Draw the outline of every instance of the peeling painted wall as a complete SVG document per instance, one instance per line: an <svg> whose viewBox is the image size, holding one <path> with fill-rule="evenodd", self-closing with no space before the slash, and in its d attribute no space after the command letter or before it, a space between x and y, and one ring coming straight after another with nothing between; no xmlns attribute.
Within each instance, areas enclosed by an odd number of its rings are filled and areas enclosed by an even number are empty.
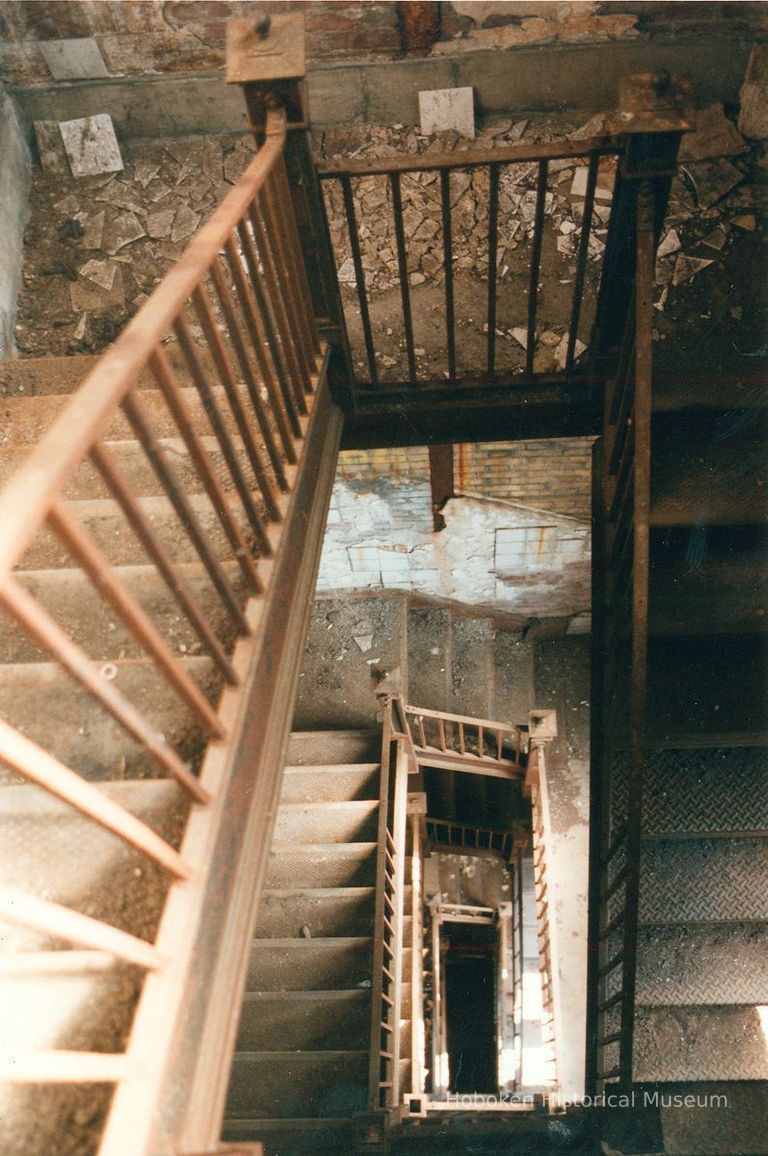
<svg viewBox="0 0 768 1156"><path fill-rule="evenodd" d="M399 484L383 478L354 481L337 480L333 493L317 588L319 593L348 590L404 590L521 616L573 616L589 609L589 528L586 522L510 502L469 495L453 497L443 509L447 528L436 534L432 528L429 482L411 479Z"/></svg>
<svg viewBox="0 0 768 1156"><path fill-rule="evenodd" d="M12 103L0 85L0 236L2 240L2 255L0 259L0 357L5 357L15 351L13 332L23 259L23 236L28 214L28 201L30 178L30 158L20 130Z"/></svg>

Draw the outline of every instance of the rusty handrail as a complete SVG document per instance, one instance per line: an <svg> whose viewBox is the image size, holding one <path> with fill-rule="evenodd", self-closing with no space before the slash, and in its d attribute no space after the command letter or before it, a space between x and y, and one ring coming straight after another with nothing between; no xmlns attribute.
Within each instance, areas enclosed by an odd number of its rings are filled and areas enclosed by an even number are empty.
<svg viewBox="0 0 768 1156"><path fill-rule="evenodd" d="M526 787L530 795L532 810L532 840L535 906L542 1008L541 1020L543 1040L556 1083L558 1067L557 1017L555 986L553 941L555 934L551 912L554 907L550 893L551 879L548 864L552 835L550 819L544 746L534 741L531 749L526 777Z"/></svg>
<svg viewBox="0 0 768 1156"><path fill-rule="evenodd" d="M421 764L440 765L440 760L450 760L450 767L455 769L459 762L465 764L467 769L494 768L507 774L524 774L522 761L527 749L527 727L504 722L419 707L408 704L403 709L407 724L406 729L413 742L415 760ZM505 755L505 743L511 739L514 745L514 759ZM425 720L430 724L431 735L425 725Z"/></svg>
<svg viewBox="0 0 768 1156"><path fill-rule="evenodd" d="M0 525L4 529L0 546L0 582L7 577L24 553L71 474L88 453L196 289L232 231L244 217L257 192L262 188L283 148L286 132L285 111L271 108L266 141L241 178L185 249L181 256L90 373L0 493Z"/></svg>

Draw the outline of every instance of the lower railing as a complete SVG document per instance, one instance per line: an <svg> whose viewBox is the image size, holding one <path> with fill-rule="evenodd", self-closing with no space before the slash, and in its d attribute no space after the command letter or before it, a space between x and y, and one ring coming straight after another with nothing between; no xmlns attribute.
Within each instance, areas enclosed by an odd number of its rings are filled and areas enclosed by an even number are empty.
<svg viewBox="0 0 768 1156"><path fill-rule="evenodd" d="M90 968L130 964L144 973L140 996L124 1052L29 1050L0 1055L0 1077L14 1083L113 1085L115 1093L99 1151L105 1156L216 1146L248 948L319 555L342 423L328 393L326 347L318 338L283 159L286 115L274 107L267 114L263 145L243 176L108 352L103 356L0 495L0 603L13 622L135 742L150 775L173 779L191 806L179 847L167 842L65 762L7 721L0 722L0 763L121 840L167 874L168 886L157 933L149 940L44 897L9 887L0 888L0 917L80 950L70 954ZM163 734L149 692L138 707L115 679L117 667L99 660L27 589L22 567L50 531L67 559L122 624L152 678L176 694L194 723L181 748ZM122 559L80 521L64 495L81 479L113 499L119 542L134 541L198 638L195 649L219 676L206 693L121 576ZM166 534L107 445L107 438L136 439L172 522ZM190 550L221 614L213 615L190 585L177 557ZM62 953L37 952L14 960L26 976L62 967ZM167 447L167 438L181 439L189 463L182 480Z"/></svg>
<svg viewBox="0 0 768 1156"><path fill-rule="evenodd" d="M548 863L552 850L553 835L551 827L544 747L534 741L530 749L525 785L532 806L532 843L537 936L541 993L541 1030L548 1073L553 1083L557 1084L557 1052L554 959L553 943L555 932L551 911L552 903Z"/></svg>
<svg viewBox="0 0 768 1156"><path fill-rule="evenodd" d="M374 917L374 931L370 1061L369 1074L369 1107L372 1112L396 1109L400 1101L400 1075L403 950L404 902L409 759L408 742L400 701L397 696L381 695L380 702L383 712L376 877L376 901Z"/></svg>
<svg viewBox="0 0 768 1156"><path fill-rule="evenodd" d="M403 709L407 725L407 731L417 763L440 769L470 771L485 775L506 778L524 774L523 760L527 751L527 727L407 705Z"/></svg>
<svg viewBox="0 0 768 1156"><path fill-rule="evenodd" d="M426 818L426 831L429 842L436 847L459 848L463 850L484 850L496 852L509 863L515 862L517 841L513 831L466 825L445 820Z"/></svg>

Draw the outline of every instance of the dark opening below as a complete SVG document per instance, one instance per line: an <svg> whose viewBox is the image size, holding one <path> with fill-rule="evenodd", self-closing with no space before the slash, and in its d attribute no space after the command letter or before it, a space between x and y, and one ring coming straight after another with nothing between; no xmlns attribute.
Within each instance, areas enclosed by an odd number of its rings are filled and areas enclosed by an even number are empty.
<svg viewBox="0 0 768 1156"><path fill-rule="evenodd" d="M459 954L449 950L446 956L445 973L445 997L447 1040L450 1069L450 1088L453 1093L497 1092L497 1065L495 1011L495 969L492 955L475 955Z"/></svg>

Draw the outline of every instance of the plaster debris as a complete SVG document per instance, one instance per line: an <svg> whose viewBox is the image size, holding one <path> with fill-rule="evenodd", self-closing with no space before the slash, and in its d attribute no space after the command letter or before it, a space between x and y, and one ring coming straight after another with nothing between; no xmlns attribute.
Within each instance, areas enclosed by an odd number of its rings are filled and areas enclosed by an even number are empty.
<svg viewBox="0 0 768 1156"><path fill-rule="evenodd" d="M79 271L82 276L109 292L113 286L118 267L115 263L104 260L100 261L95 259L87 262Z"/></svg>
<svg viewBox="0 0 768 1156"><path fill-rule="evenodd" d="M733 218L731 223L738 228L744 231L751 232L755 231L757 226L756 218L754 214L745 214Z"/></svg>
<svg viewBox="0 0 768 1156"><path fill-rule="evenodd" d="M35 121L34 128L37 146L41 167L46 171L52 173L64 173L68 171L67 158L58 122L54 121Z"/></svg>
<svg viewBox="0 0 768 1156"><path fill-rule="evenodd" d="M100 249L102 244L106 216L106 212L103 210L90 217L86 217L83 223L84 229L82 239L83 248L90 249Z"/></svg>
<svg viewBox="0 0 768 1156"><path fill-rule="evenodd" d="M373 635L367 634L369 635L364 635L354 636L353 640L363 654L371 650L373 639Z"/></svg>
<svg viewBox="0 0 768 1156"><path fill-rule="evenodd" d="M567 362L567 354L569 338L569 334L565 333L554 351L554 355L556 364L559 369L565 369ZM576 359L585 351L586 345L577 339L574 348L574 358Z"/></svg>
<svg viewBox="0 0 768 1156"><path fill-rule="evenodd" d="M340 283L352 286L356 286L357 282L355 268L353 259L350 257L344 261L337 271Z"/></svg>
<svg viewBox="0 0 768 1156"><path fill-rule="evenodd" d="M672 255L681 249L681 243L679 234L676 229L670 229L663 238L657 249L657 257L660 258Z"/></svg>
<svg viewBox="0 0 768 1156"><path fill-rule="evenodd" d="M528 333L527 328L521 327L516 327L510 330L510 334L521 347L526 351L528 347Z"/></svg>
<svg viewBox="0 0 768 1156"><path fill-rule="evenodd" d="M105 227L104 234L103 247L107 253L114 255L126 246L146 235L145 230L135 213L127 212L118 216Z"/></svg>
<svg viewBox="0 0 768 1156"><path fill-rule="evenodd" d="M469 87L422 91L418 93L421 131L424 136L452 130L469 139L475 139L474 90Z"/></svg>
<svg viewBox="0 0 768 1156"><path fill-rule="evenodd" d="M111 116L107 114L98 114L94 116L60 122L59 127L73 176L82 177L121 171L124 167Z"/></svg>
<svg viewBox="0 0 768 1156"><path fill-rule="evenodd" d="M175 242L184 240L192 236L196 230L201 219L201 215L184 204L175 215L173 226L171 232L171 240Z"/></svg>
<svg viewBox="0 0 768 1156"><path fill-rule="evenodd" d="M164 238L170 235L175 215L174 210L158 210L160 211L148 214L146 219L147 223L147 235L151 238L157 239Z"/></svg>
<svg viewBox="0 0 768 1156"><path fill-rule="evenodd" d="M677 257L672 278L672 284L676 286L691 279L706 268L713 264L713 260L697 258L680 253Z"/></svg>

